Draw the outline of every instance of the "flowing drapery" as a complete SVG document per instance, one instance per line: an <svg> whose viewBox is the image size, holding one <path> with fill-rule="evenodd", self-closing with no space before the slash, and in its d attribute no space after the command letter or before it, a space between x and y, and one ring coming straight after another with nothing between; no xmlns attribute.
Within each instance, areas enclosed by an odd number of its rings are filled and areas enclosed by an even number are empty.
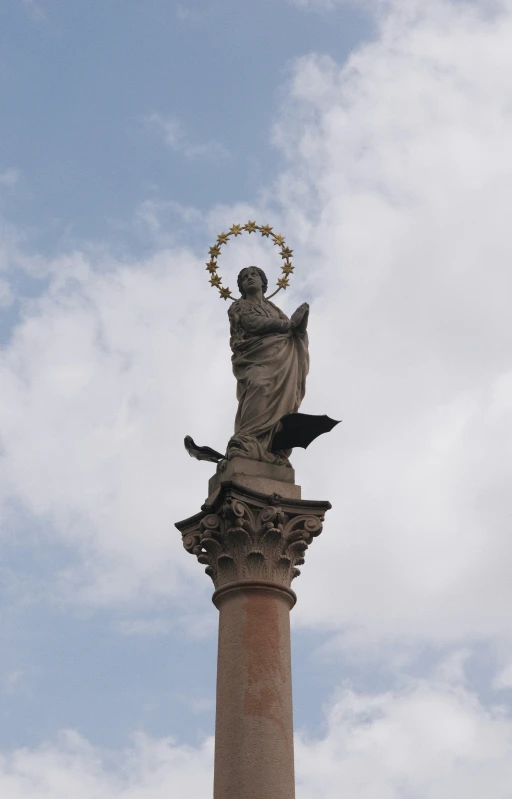
<svg viewBox="0 0 512 799"><path fill-rule="evenodd" d="M280 420L285 414L297 411L304 396L309 363L307 334L289 330L289 320L280 309L268 300L264 300L262 305L243 299L234 302L228 312L231 329L232 366L237 382L238 409L236 414L234 435L228 445L228 458L239 456L279 464L288 464L287 452L271 453L270 448L273 436Z"/></svg>

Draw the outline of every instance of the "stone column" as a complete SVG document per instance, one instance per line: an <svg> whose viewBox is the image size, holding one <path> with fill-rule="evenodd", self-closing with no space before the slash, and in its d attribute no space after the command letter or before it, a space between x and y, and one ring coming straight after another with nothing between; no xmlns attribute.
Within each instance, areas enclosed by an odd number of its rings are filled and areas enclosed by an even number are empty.
<svg viewBox="0 0 512 799"><path fill-rule="evenodd" d="M310 502L289 496L301 491L299 487L282 484L283 492L289 495L262 493L231 481L224 481L197 515L176 524L182 534L184 547L204 565L215 586L213 601L219 610L219 632L215 758L214 799L294 799L293 732L289 612L297 598L290 586L304 560L304 554L314 537L320 534L325 512L332 506L327 502Z"/></svg>

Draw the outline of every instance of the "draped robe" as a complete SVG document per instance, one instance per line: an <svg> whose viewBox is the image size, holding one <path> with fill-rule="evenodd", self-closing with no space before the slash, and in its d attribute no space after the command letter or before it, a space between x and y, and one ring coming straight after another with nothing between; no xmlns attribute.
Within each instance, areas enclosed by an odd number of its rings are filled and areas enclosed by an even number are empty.
<svg viewBox="0 0 512 799"><path fill-rule="evenodd" d="M288 452L270 453L270 446L280 420L284 415L298 410L305 393L306 378L309 367L308 343L307 334L288 330L289 318L273 303L264 299L261 305L242 298L234 302L228 310L231 333L232 365L237 384L238 409L236 414L234 435L228 444L227 459L239 456L272 463L289 465Z"/></svg>

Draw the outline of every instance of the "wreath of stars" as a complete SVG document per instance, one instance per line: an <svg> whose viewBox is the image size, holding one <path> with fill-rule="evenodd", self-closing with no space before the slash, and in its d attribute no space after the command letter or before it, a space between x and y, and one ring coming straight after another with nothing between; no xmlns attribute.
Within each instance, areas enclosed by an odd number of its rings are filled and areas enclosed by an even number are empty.
<svg viewBox="0 0 512 799"><path fill-rule="evenodd" d="M210 275L210 284L219 290L220 296L224 299L234 300L235 298L228 287L223 287L220 275L217 273L218 267L217 259L220 255L222 245L227 244L231 236L237 237L244 231L251 233L259 231L263 237L272 238L274 245L280 246L280 252L283 263L281 267L282 277L277 280L277 289L265 299L270 299L282 289L286 289L289 285L289 275L295 270L291 260L293 251L286 246L284 236L274 233L271 225L257 225L254 221L249 221L244 225L234 224L227 233L222 233L217 236L216 242L209 250L210 259L206 264L206 268Z"/></svg>

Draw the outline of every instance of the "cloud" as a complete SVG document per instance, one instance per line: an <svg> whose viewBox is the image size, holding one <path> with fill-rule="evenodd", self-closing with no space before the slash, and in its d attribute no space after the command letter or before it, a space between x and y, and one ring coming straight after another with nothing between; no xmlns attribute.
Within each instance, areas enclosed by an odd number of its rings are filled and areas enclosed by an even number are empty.
<svg viewBox="0 0 512 799"><path fill-rule="evenodd" d="M289 0L292 4L301 7L308 8L312 8L316 10L332 10L336 4L336 0Z"/></svg>
<svg viewBox="0 0 512 799"><path fill-rule="evenodd" d="M207 740L199 750L179 745L172 739L154 740L142 734L134 736L133 746L118 755L98 750L75 732L63 732L55 743L47 743L36 749L20 749L0 757L0 794L11 799L76 799L161 799L170 796L182 796L189 790L194 796L208 795L212 788L212 759L213 741Z"/></svg>
<svg viewBox="0 0 512 799"><path fill-rule="evenodd" d="M372 42L358 49L345 66L316 55L298 60L273 137L283 162L276 183L265 188L259 204L215 208L207 215L169 203L142 202L137 217L154 232L159 248L148 258L120 258L97 246L48 259L31 253L20 232L7 227L0 251L0 265L9 271L8 303L15 297L17 269L43 279L40 297L22 298L20 317L0 355L0 509L9 509L2 539L22 547L50 541L69 555L69 565L48 576L49 590L69 604L130 605L118 631L125 635L165 635L172 625L198 636L211 635L215 616L203 613L212 586L194 559L185 554L172 523L199 510L212 468L189 459L181 445L184 433L220 449L231 432L235 408L225 307L206 284L202 243L182 247L166 214L210 238L234 221L269 221L285 233L297 256L293 287L280 301L288 311L306 298L311 301L311 370L304 410L341 416L344 424L293 459L304 497L333 501L322 536L312 546L296 588L300 600L292 616L296 626L333 631L330 654L338 647L355 661L361 651L388 652L396 674L391 691L364 693L345 683L328 704L323 735L296 733L297 799L357 795L362 799L445 799L449 797L508 799L512 793L512 722L508 710L484 700L468 689L464 670L472 638L490 638L503 659L493 686L501 703L512 685L510 626L512 366L510 360L511 245L508 216L512 198L512 9L509 3L483 5L432 1L390 5ZM0 795L15 799L137 799L212 794L212 739L195 747L138 734L124 751L105 751L72 731L38 746L0 754ZM276 275L275 252L248 235L225 251L220 269L231 287L238 266L254 260ZM427 680L404 676L405 648L449 643L457 649ZM161 116L153 123L171 148L189 158L191 146L181 127ZM22 670L5 671L3 690L15 691L24 677ZM182 697L194 714L208 710L210 699Z"/></svg>
<svg viewBox="0 0 512 799"><path fill-rule="evenodd" d="M5 676L4 681L4 692L9 695L14 693L17 689L25 673L22 669L16 669Z"/></svg>
<svg viewBox="0 0 512 799"><path fill-rule="evenodd" d="M124 602L149 603L172 597L192 634L201 634L202 623L190 616L210 591L210 584L195 560L185 553L173 522L198 510L206 497L211 465L191 460L182 445L187 433L221 448L230 436L236 407L235 383L230 371L227 308L211 291L203 261L186 248L172 248L141 261L121 262L105 251L77 252L45 262L41 270L50 286L39 296L23 304L23 316L0 355L1 395L0 502L6 507L14 500L20 516L15 528L44 543L46 535L69 552L69 566L48 577L51 591L67 601L108 605ZM237 256L251 263L259 245L246 239L227 254L222 269L226 280L233 286ZM15 251L12 261L37 274L39 260ZM270 244L259 260L272 259Z"/></svg>
<svg viewBox="0 0 512 799"><path fill-rule="evenodd" d="M203 8L202 10L190 8L190 3L188 6L181 3L176 3L175 10L176 17L182 22L193 23L198 23L204 21L208 15L208 11Z"/></svg>
<svg viewBox="0 0 512 799"><path fill-rule="evenodd" d="M122 634L128 636L150 636L152 637L168 635L173 626L173 622L165 618L153 618L151 619L141 619L123 620L119 625L119 629Z"/></svg>
<svg viewBox="0 0 512 799"><path fill-rule="evenodd" d="M438 2L413 19L391 14L376 41L359 49L343 68L327 57L307 57L298 64L290 90L289 108L276 128L275 139L291 165L278 182L278 195L308 274L304 284L312 293L312 372L305 406L342 416L345 424L318 446L314 475L301 454L295 461L307 495L336 498L323 535L309 555L301 582L296 620L309 625L328 624L349 631L362 626L373 635L400 633L413 636L509 635L506 609L511 599L506 571L512 555L509 541L512 398L510 352L511 245L506 218L512 197L511 53L508 44L512 29L511 15L503 8L499 18L479 13L478 8Z"/></svg>
<svg viewBox="0 0 512 799"><path fill-rule="evenodd" d="M478 6L436 2L409 16L391 10L373 42L359 48L344 66L327 57L311 56L298 60L273 139L283 158L281 173L256 206L219 207L203 218L208 236L246 215L280 225L297 254L294 288L283 299L286 308L310 298L312 367L304 409L343 418L343 424L304 453L293 453L303 496L334 501L323 535L312 547L299 582L295 624L340 631L348 641L403 637L417 642L483 637L510 639L510 564L512 368L510 361L511 244L508 217L512 199L512 52L512 13L504 3L499 16L482 13ZM59 588L74 600L106 604L172 597L179 610L194 613L211 588L200 567L183 551L171 522L196 512L204 499L210 468L188 459L181 447L184 433L219 449L230 435L235 409L225 310L207 287L202 255L174 244L143 260L121 261L95 248L44 263L51 284L41 297L25 304L22 319L0 356L1 492L5 502L16 497L30 519L45 519L52 537L75 554L77 564L59 573ZM247 237L228 248L221 268L231 286L238 265L256 260L272 272L277 264L263 243ZM170 146L180 147L180 132L169 124Z"/></svg>
<svg viewBox="0 0 512 799"><path fill-rule="evenodd" d="M0 279L0 308L4 308L10 306L14 300L14 296L9 282L3 279Z"/></svg>
<svg viewBox="0 0 512 799"><path fill-rule="evenodd" d="M494 681L494 688L497 690L509 689L512 688L512 660L499 672Z"/></svg>
<svg viewBox="0 0 512 799"><path fill-rule="evenodd" d="M432 18L439 10L442 14L444 7L451 6L456 10L465 11L475 9L490 14L507 6L508 0L433 0L427 8L421 0L287 0L293 5L311 10L326 12L332 11L341 6L350 6L360 8L379 22L388 22L391 16L395 20L400 19L409 23L421 18Z"/></svg>
<svg viewBox="0 0 512 799"><path fill-rule="evenodd" d="M312 12L328 14L341 7L352 7L361 10L374 20L378 20L389 13L390 9L395 9L401 13L405 13L417 6L417 0L288 0L288 3L302 9Z"/></svg>
<svg viewBox="0 0 512 799"><path fill-rule="evenodd" d="M319 795L328 799L357 794L360 799L407 799L412 795L430 799L464 796L468 799L506 799L512 791L512 720L498 707L488 709L458 681L441 680L412 680L395 692L360 694L346 687L335 696L326 711L325 733L320 738L311 738L301 731L296 737L296 763L297 799L312 799ZM131 746L121 751L108 751L97 748L75 732L70 731L34 749L25 748L3 753L0 757L0 794L11 799L86 799L157 799L169 796L206 796L211 794L213 771L213 739L207 739L198 747L183 746L171 738L155 739L143 734L135 735Z"/></svg>
<svg viewBox="0 0 512 799"><path fill-rule="evenodd" d="M201 714L210 712L215 710L215 700L211 698L203 698L195 696L177 695L177 697L185 704L192 714Z"/></svg>
<svg viewBox="0 0 512 799"><path fill-rule="evenodd" d="M299 735L296 747L297 777L297 796L303 799L316 796L335 799L340 796L357 794L360 799L371 799L377 795L385 799L406 799L411 796L420 796L424 799L441 799L458 796L477 799L484 795L497 799L505 799L512 791L512 723L500 707L486 709L476 697L458 685L415 681L399 692L376 695L360 695L348 690L342 690L328 712L328 726L326 735L317 741Z"/></svg>
<svg viewBox="0 0 512 799"><path fill-rule="evenodd" d="M41 4L33 0L22 0L22 2L30 16L31 19L36 22L46 21L48 18L46 12Z"/></svg>
<svg viewBox="0 0 512 799"><path fill-rule="evenodd" d="M193 207L184 206L174 201L166 201L155 199L146 199L140 205L136 213L136 221L143 234L148 235L158 248L175 247L180 243L180 236L184 229L192 227L204 229L206 220L204 214Z"/></svg>
<svg viewBox="0 0 512 799"><path fill-rule="evenodd" d="M172 116L166 116L155 112L148 116L147 121L148 126L159 134L163 139L168 148L177 153L181 153L187 158L192 159L197 158L201 158L224 161L225 159L231 157L229 151L220 143L216 141L194 142L189 135L184 129L180 120Z"/></svg>
<svg viewBox="0 0 512 799"><path fill-rule="evenodd" d="M10 168L0 173L0 186L11 187L17 184L19 177L19 170L14 168Z"/></svg>
<svg viewBox="0 0 512 799"><path fill-rule="evenodd" d="M214 317L212 303L199 298L209 293L201 264L188 252L163 252L134 267L102 259L104 274L97 273L87 256L77 253L55 261L49 267L53 274L50 291L25 306L25 318L15 330L10 344L0 353L2 441L0 493L5 502L16 496L30 514L47 521L60 542L80 550L80 579L72 568L59 576L64 591L81 594L76 581L92 585L90 601L106 602L131 593L137 584L143 594L173 593L190 572L201 576L183 550L172 523L202 500L207 485L203 470L194 468L181 443L187 430L213 424L205 411L205 379L212 373L207 404L217 395L212 371L227 353L210 353L209 366L203 365L205 343L212 334L220 341L225 315ZM197 485L189 496L179 482L188 469ZM188 322L195 314L198 319L191 330ZM201 313L196 314L198 301L205 303ZM197 366L187 370L187 359ZM105 576L97 583L98 570Z"/></svg>

